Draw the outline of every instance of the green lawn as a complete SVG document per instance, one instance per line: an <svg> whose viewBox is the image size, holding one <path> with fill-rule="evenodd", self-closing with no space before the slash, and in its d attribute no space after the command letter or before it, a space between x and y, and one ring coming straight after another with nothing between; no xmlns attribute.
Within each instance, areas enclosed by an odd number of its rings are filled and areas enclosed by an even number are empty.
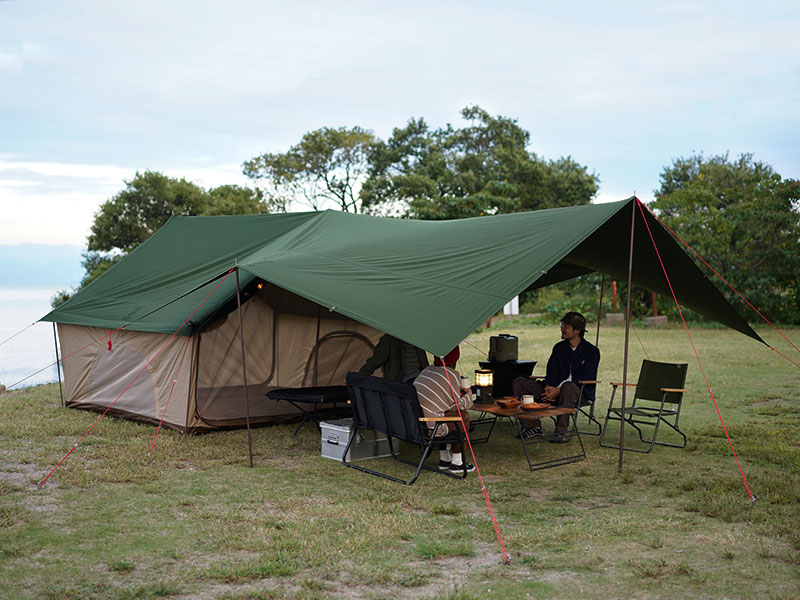
<svg viewBox="0 0 800 600"><path fill-rule="evenodd" d="M0 598L83 598L437 598L442 599L535 598L800 598L800 369L766 347L732 331L718 329L693 329L692 338L757 502L749 519L747 494L687 336L681 329L637 330L651 359L690 362L682 424L690 440L686 449L657 448L649 455L626 453L623 473L617 472L618 451L598 447L597 438L585 437L588 461L531 473L510 425L499 425L489 443L474 447L511 563L505 566L476 475L463 482L424 472L412 488L367 475L320 456L320 433L307 424L295 438L292 425L253 430L255 468L248 468L246 431L230 431L192 437L162 430L153 457L147 456L156 428L105 417L41 489L37 485L96 419L97 414L59 408L58 386L44 386L0 395ZM488 349L488 336L501 332L520 336L520 358L540 360L535 373L542 373L550 348L558 339L558 327L533 327L518 321L474 335L462 347L461 370L472 371ZM623 328L602 328L599 409L602 414L611 392L606 382L622 377ZM797 363L800 354L776 335L762 330L770 343ZM635 335L631 335L631 377L634 381L644 352ZM565 451L565 446L544 444L535 449L543 457ZM383 461L381 466L406 476L408 470ZM798 345L800 330L785 333Z"/></svg>

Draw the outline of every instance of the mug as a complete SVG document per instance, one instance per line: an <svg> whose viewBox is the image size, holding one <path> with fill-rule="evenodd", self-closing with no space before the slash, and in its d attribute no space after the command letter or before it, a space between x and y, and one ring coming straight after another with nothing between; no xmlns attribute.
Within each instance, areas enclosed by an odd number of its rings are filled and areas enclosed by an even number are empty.
<svg viewBox="0 0 800 600"><path fill-rule="evenodd" d="M460 386L462 390L470 390L471 388L470 383L470 379L467 377L462 376L461 378L461 382Z"/></svg>
<svg viewBox="0 0 800 600"><path fill-rule="evenodd" d="M522 404L525 405L530 404L534 402L534 396L532 395L523 395L521 401L522 399Z"/></svg>

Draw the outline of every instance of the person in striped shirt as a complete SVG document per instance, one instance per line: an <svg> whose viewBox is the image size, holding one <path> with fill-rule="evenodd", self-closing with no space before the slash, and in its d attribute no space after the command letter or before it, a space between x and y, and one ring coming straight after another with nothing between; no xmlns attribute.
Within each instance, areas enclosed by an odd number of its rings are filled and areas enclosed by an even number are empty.
<svg viewBox="0 0 800 600"><path fill-rule="evenodd" d="M470 389L460 389L460 374L454 369L460 354L458 346L445 356L443 361L437 356L434 360L434 365L426 367L416 378L413 383L416 390L419 402L425 416L431 418L446 416L459 416L459 408L465 429L469 431L469 415L467 411L473 403ZM463 472L464 466L461 444L456 443L441 450L438 468L456 473ZM451 432L457 425L454 421L439 425L437 434L444 435L446 431ZM470 472L475 470L474 464L466 463L466 470ZM429 421L428 426L432 429L436 424ZM455 406L458 401L458 410Z"/></svg>

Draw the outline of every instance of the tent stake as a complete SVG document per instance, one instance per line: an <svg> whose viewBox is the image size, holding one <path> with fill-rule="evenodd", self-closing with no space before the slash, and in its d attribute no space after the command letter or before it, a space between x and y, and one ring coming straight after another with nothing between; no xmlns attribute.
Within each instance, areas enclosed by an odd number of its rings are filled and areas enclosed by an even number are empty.
<svg viewBox="0 0 800 600"><path fill-rule="evenodd" d="M248 440L250 467L253 467L253 459L252 444L250 422L249 403L248 390L246 374L246 367L245 350L243 332L243 323L241 305L239 273L238 265L235 268L237 299L237 304L240 336L242 360L245 401L246 417Z"/></svg>
<svg viewBox="0 0 800 600"><path fill-rule="evenodd" d="M60 363L59 351L58 344L58 340L56 330L56 324L57 323L53 322L53 328L55 348L56 358L56 362L58 377L61 406L64 409L64 400L63 396Z"/></svg>
<svg viewBox="0 0 800 600"><path fill-rule="evenodd" d="M620 436L618 468L618 472L622 472L623 468L624 436L625 410L626 405L627 373L629 346L629 336L631 316L630 304L631 298L632 274L634 242L634 235L636 215L636 208L638 200L634 195L632 203L631 228L628 269L626 307L626 321L624 351L623 374L620 420Z"/></svg>
<svg viewBox="0 0 800 600"><path fill-rule="evenodd" d="M597 326L596 337L596 341L595 346L599 348L599 341L600 323L602 312L602 307L604 288L605 275L604 272L601 276L601 283L600 298L598 307Z"/></svg>

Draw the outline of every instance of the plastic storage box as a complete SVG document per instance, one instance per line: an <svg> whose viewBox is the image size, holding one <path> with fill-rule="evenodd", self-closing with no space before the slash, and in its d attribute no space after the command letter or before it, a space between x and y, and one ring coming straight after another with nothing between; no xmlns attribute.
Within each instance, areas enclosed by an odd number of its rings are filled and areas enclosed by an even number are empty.
<svg viewBox="0 0 800 600"><path fill-rule="evenodd" d="M347 418L337 420L320 422L321 436L321 453L323 457L341 461L353 427L352 419ZM385 435L368 430L360 430L348 453L347 460L351 462L371 458L387 457L391 455L388 439Z"/></svg>

